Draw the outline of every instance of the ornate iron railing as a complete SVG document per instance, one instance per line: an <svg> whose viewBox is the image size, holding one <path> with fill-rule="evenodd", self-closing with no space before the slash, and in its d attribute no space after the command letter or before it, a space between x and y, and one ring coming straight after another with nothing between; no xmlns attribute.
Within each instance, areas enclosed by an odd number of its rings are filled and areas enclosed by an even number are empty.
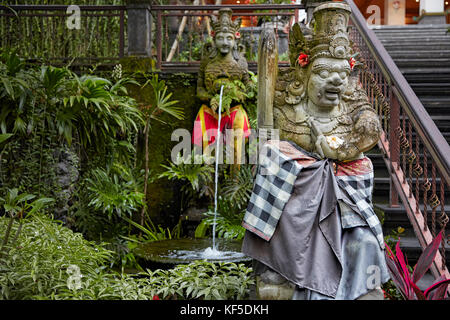
<svg viewBox="0 0 450 320"><path fill-rule="evenodd" d="M0 7L0 44L2 48L15 49L20 56L30 61L42 61L54 64L66 64L70 62L74 65L94 65L98 63L107 64L114 64L123 56L126 38L126 6L108 5L97 6L93 5L80 5L80 28L68 28L67 21L74 14L67 10L69 6L65 5L9 5Z"/></svg>
<svg viewBox="0 0 450 320"><path fill-rule="evenodd" d="M208 38L210 27L208 16L220 9L227 7L233 9L233 16L239 16L248 21L241 27L242 42L246 48L246 56L250 70L256 71L257 52L260 29L255 21L262 17L272 21L279 41L279 48L285 47L287 50L288 36L288 29L293 23L298 21L298 9L304 9L304 5L275 5L266 4L262 5L190 5L186 6L174 5L152 5L151 10L155 20L155 32L154 36L156 52L156 68L166 72L183 70L183 72L197 72L201 57L200 48ZM281 49L280 56L280 66L289 64L287 54L283 58ZM280 41L284 41L285 46L280 45Z"/></svg>
<svg viewBox="0 0 450 320"><path fill-rule="evenodd" d="M404 77L373 31L367 25L366 21L352 0L347 0L353 11L351 16L350 35L356 51L360 52L364 67L360 74L360 80L379 116L382 124L383 132L379 144L391 177L390 206L398 206L400 198L406 210L409 219L420 244L424 248L429 244L439 231L443 229L444 235L440 249L430 269L435 277L443 275L450 277L445 261L445 245L449 240L445 233L445 228L449 219L445 207L445 192L449 191L450 181L450 149L449 145Z"/></svg>

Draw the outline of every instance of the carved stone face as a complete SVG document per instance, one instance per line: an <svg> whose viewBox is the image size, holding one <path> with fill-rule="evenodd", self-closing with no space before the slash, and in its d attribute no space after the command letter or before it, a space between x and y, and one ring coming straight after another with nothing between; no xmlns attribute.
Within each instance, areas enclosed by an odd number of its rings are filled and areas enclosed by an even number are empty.
<svg viewBox="0 0 450 320"><path fill-rule="evenodd" d="M221 54L225 55L231 52L235 44L235 38L233 33L229 32L220 32L216 34L215 39L215 43L218 50Z"/></svg>
<svg viewBox="0 0 450 320"><path fill-rule="evenodd" d="M332 108L338 105L341 99L342 95L345 91L348 84L348 79L351 71L349 62L345 59L323 58L317 58L310 67L310 75L307 88L308 92L308 98L317 106L321 108Z"/></svg>

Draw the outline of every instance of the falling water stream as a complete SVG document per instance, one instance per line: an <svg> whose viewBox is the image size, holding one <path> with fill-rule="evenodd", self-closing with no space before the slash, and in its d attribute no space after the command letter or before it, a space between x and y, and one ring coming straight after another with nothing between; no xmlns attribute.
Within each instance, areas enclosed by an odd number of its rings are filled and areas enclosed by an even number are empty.
<svg viewBox="0 0 450 320"><path fill-rule="evenodd" d="M215 243L216 223L217 214L218 192L218 171L220 144L221 138L220 136L221 132L220 127L221 129L221 119L223 88L224 87L222 84L220 91L220 95L218 111L218 126L216 139L215 166L215 188L214 205L214 209L213 232L213 242L212 251L217 251L217 248ZM210 252L211 255L214 252Z"/></svg>
<svg viewBox="0 0 450 320"><path fill-rule="evenodd" d="M220 148L221 136L221 120L222 108L223 84L220 90L220 94L218 112L218 125L216 138L215 163L215 185L214 208L213 230L212 233L212 246L205 249L202 253L202 257L206 259L213 259L218 258L223 255L234 255L238 256L243 254L242 253L236 252L221 251L217 248L216 241L216 225L218 201L218 179L219 169L218 171L219 163Z"/></svg>
<svg viewBox="0 0 450 320"><path fill-rule="evenodd" d="M187 245L189 248L183 245L182 247L166 250L166 248L162 248L163 253L158 254L159 258L176 259L185 261L191 260L203 259L221 261L232 261L238 259L246 259L247 257L242 253L229 247L229 245L225 245L223 241L221 241L223 247L221 252L216 242L216 224L218 204L218 188L219 162L221 134L220 128L221 124L223 86L222 84L220 91L220 96L218 110L218 126L216 138L215 167L215 184L214 207L214 215L212 235L212 246L205 249L205 245L201 248L195 248L196 244L191 241ZM181 246L181 240L174 240ZM151 243L154 250L155 243ZM205 239L194 239L203 241ZM228 240L226 239L219 239L222 240Z"/></svg>

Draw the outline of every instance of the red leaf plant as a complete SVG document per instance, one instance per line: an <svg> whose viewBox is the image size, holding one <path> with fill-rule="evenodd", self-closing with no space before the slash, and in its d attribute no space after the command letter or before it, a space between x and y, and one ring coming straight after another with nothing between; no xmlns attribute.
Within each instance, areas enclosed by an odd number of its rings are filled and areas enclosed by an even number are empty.
<svg viewBox="0 0 450 320"><path fill-rule="evenodd" d="M393 253L390 247L386 244L387 251L385 252L387 266L394 284L406 300L442 300L446 298L447 287L450 283L450 279L447 279L442 276L437 279L431 286L424 291L417 287L417 283L431 266L442 240L442 230L435 239L425 248L413 270L412 275L408 269L408 263L400 248L400 241L397 242L396 247L396 254Z"/></svg>

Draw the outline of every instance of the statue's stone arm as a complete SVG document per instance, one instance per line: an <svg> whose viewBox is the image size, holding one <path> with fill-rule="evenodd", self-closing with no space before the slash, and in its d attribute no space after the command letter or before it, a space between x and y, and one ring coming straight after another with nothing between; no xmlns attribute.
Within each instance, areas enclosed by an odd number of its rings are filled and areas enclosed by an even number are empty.
<svg viewBox="0 0 450 320"><path fill-rule="evenodd" d="M203 61L202 62L199 69L197 83L197 96L200 100L205 101L209 101L213 97L212 96L205 87L205 71L206 63L207 62Z"/></svg>
<svg viewBox="0 0 450 320"><path fill-rule="evenodd" d="M346 137L345 141L338 149L338 158L339 160L356 158L361 153L368 151L376 145L379 139L381 132L381 128L378 117L371 107L367 106L357 111L354 117L354 126L352 132Z"/></svg>

